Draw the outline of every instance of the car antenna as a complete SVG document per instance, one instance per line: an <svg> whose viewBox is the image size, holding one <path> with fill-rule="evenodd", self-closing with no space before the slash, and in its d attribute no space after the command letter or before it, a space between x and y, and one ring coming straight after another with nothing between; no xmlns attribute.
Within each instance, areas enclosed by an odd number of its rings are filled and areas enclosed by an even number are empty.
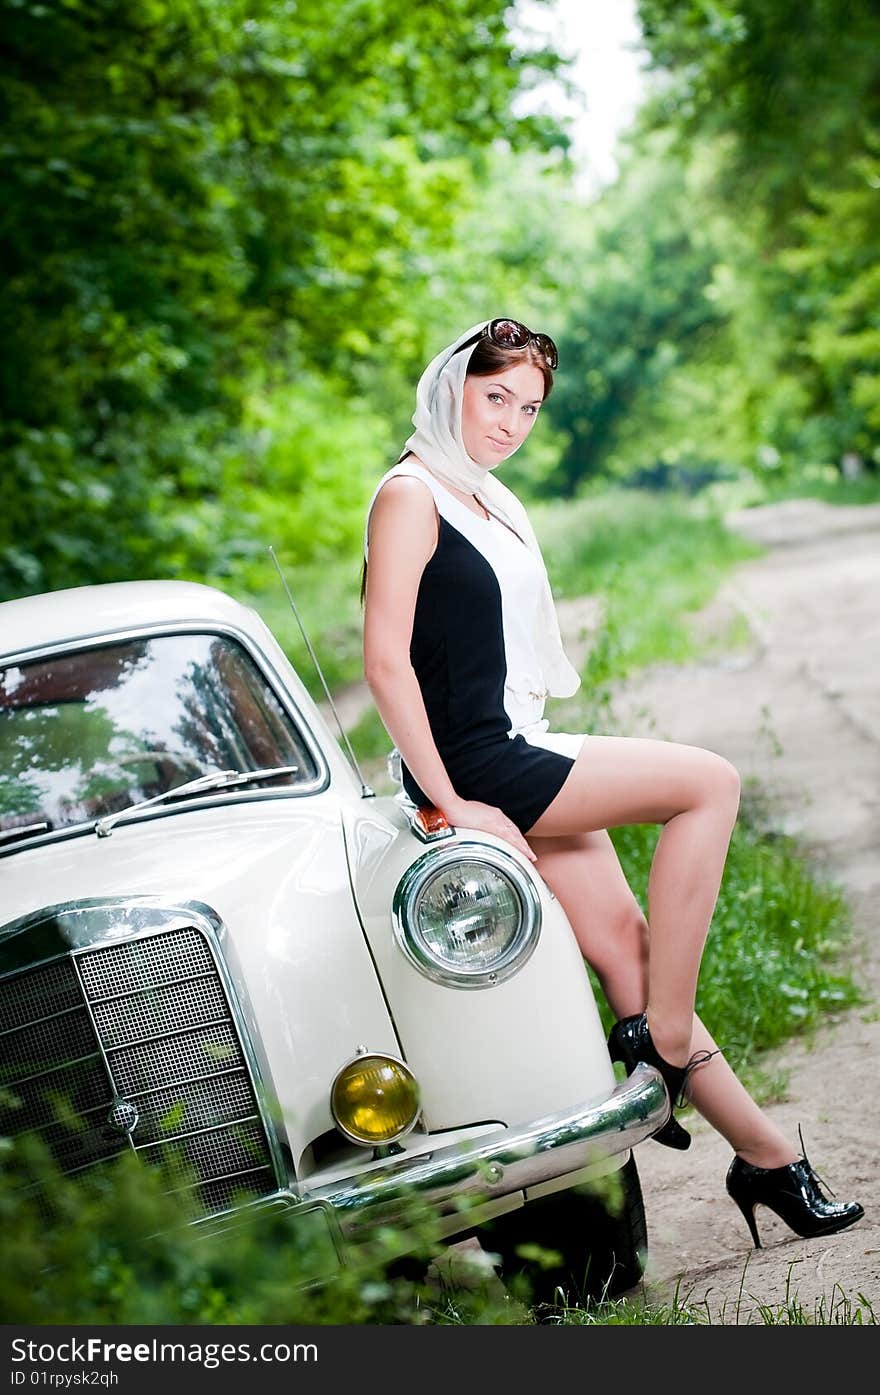
<svg viewBox="0 0 880 1395"><path fill-rule="evenodd" d="M316 655L299 615L288 584L273 548L270 544L268 550L279 576L289 604L293 612L318 675L340 732L354 770L361 784L362 797L375 797L375 792L365 781L353 751L348 737L342 724Z"/></svg>

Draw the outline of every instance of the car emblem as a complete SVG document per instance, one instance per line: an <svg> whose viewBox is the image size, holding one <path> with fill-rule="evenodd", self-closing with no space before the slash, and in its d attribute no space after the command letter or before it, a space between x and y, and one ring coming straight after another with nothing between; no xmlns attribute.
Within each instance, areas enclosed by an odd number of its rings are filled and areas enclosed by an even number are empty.
<svg viewBox="0 0 880 1395"><path fill-rule="evenodd" d="M122 1097L115 1097L107 1118L108 1125L117 1132L124 1135L132 1134L137 1125L139 1118L139 1113L135 1105Z"/></svg>

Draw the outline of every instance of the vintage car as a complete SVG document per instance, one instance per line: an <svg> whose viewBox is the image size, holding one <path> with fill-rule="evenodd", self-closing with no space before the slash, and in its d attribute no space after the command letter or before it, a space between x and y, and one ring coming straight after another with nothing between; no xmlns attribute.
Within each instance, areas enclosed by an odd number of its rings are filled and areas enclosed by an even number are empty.
<svg viewBox="0 0 880 1395"><path fill-rule="evenodd" d="M405 1238L414 1206L430 1212L445 1243L475 1234L506 1272L530 1263L523 1241L552 1251L532 1274L539 1288L567 1279L585 1292L621 1292L638 1281L646 1250L644 1210L632 1149L666 1121L670 1104L660 1075L648 1066L616 1079L586 967L562 908L526 859L500 840L449 825L437 810L419 810L401 793L375 795L258 613L215 588L192 583L143 580L30 596L0 605L0 1006L3 1076L1 1134L39 1133L64 1172L81 1172L133 1148L146 1163L182 1156L190 1170L176 1197L188 1222L215 1224L267 1205L289 1209L291 1243L309 1227L327 1235L335 1264L343 1264L376 1224L399 1223ZM583 1183L616 1172L618 1206L609 1190Z"/></svg>

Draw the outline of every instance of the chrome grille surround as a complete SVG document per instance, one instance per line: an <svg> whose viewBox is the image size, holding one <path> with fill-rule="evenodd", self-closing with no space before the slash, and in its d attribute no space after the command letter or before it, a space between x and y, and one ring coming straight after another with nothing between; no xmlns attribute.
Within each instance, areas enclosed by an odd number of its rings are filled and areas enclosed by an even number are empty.
<svg viewBox="0 0 880 1395"><path fill-rule="evenodd" d="M223 924L210 908L194 901L175 906L149 896L56 905L0 928L0 1082L18 1103L0 1106L0 1133L39 1133L63 1172L76 1172L133 1148L145 1162L161 1163L190 1220L215 1218L245 1203L291 1200L280 1144L270 1119L262 1074L240 1004L219 947ZM55 1101L67 1101L60 1114Z"/></svg>

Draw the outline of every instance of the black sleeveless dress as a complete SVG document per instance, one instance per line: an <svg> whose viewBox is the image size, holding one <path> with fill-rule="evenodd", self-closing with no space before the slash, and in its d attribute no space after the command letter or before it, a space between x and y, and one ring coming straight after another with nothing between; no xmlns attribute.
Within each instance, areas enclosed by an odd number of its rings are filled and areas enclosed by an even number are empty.
<svg viewBox="0 0 880 1395"><path fill-rule="evenodd" d="M562 789L584 736L549 732L543 714L545 696L533 638L543 573L540 562L517 535L497 518L484 519L470 510L419 463L407 459L383 476L372 500L387 480L398 475L416 476L430 488L438 509L439 543L421 575L409 651L435 742L457 795L500 807L525 834ZM431 803L402 762L402 782L407 795L419 806Z"/></svg>

